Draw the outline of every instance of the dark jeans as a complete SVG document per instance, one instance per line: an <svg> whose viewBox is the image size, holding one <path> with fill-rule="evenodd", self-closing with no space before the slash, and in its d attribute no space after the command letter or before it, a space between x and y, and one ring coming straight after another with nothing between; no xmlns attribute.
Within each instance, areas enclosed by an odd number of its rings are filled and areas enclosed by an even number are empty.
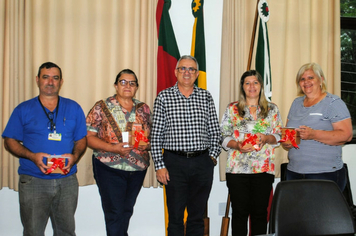
<svg viewBox="0 0 356 236"><path fill-rule="evenodd" d="M322 173L316 174L302 174L294 172L291 171L287 169L286 172L286 180L308 179L321 179L334 181L339 187L342 192L345 188L347 179L346 178L346 174L345 167L343 167L343 168L337 171L333 172Z"/></svg>
<svg viewBox="0 0 356 236"><path fill-rule="evenodd" d="M133 209L138 195L142 187L143 181L147 170L141 171L125 171L112 168L102 163L97 159L93 157L93 165L94 175L99 191L101 197L102 207L104 212L107 235L110 236L128 236L127 232L129 224L129 221L133 213Z"/></svg>
<svg viewBox="0 0 356 236"><path fill-rule="evenodd" d="M204 233L204 225L203 218L206 207L207 201L209 197L212 185L214 164L209 155L208 152L197 157L189 158L177 155L168 151L164 151L164 162L169 174L170 180L166 186L167 207L169 216L168 231L168 236L184 236L184 225L183 221L185 208L187 208L188 216L186 224L186 236L202 236Z"/></svg>
<svg viewBox="0 0 356 236"><path fill-rule="evenodd" d="M232 209L232 236L246 236L248 231L247 229L248 217L250 216L251 235L267 234L267 210L273 182L274 182L274 175L265 173L255 174L234 174L226 173L226 179L231 201Z"/></svg>
<svg viewBox="0 0 356 236"><path fill-rule="evenodd" d="M76 174L64 178L56 179L42 179L27 175L20 175L19 184L19 196L21 220L24 227L23 236L43 236L49 217L51 220L54 236L75 236L75 222L74 215L76 210L78 197L78 183Z"/></svg>

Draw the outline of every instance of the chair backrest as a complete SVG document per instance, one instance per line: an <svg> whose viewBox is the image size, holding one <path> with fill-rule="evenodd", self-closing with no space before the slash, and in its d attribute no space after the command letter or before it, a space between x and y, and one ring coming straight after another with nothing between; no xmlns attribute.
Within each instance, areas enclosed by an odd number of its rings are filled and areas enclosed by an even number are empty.
<svg viewBox="0 0 356 236"><path fill-rule="evenodd" d="M269 233L274 233L278 236L337 235L347 234L354 235L355 227L350 209L342 193L334 182L326 180L294 180L290 181L283 181L277 184L271 208L269 226Z"/></svg>

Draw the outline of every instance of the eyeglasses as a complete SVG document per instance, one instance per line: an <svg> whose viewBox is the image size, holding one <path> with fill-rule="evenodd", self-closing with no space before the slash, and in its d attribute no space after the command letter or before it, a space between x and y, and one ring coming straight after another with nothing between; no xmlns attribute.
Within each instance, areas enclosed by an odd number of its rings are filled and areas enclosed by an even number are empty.
<svg viewBox="0 0 356 236"><path fill-rule="evenodd" d="M130 86L131 87L136 87L137 86L137 82L135 81L130 81L122 80L117 81L119 82L121 86L126 86L128 83Z"/></svg>
<svg viewBox="0 0 356 236"><path fill-rule="evenodd" d="M192 67L186 68L188 67L179 67L177 68L180 73L185 73L187 71L191 74L193 74L197 72L197 69L196 69Z"/></svg>

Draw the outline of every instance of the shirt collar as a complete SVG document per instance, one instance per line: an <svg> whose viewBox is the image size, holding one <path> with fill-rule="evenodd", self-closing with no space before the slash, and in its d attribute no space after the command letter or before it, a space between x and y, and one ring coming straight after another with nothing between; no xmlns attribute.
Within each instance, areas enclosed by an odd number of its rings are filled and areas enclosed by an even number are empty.
<svg viewBox="0 0 356 236"><path fill-rule="evenodd" d="M114 104L119 104L119 103L116 98L116 94L113 95L113 96L109 98L109 101ZM134 108L138 103L139 105L140 101L134 98L132 98L133 104L134 102Z"/></svg>
<svg viewBox="0 0 356 236"><path fill-rule="evenodd" d="M182 94L179 90L178 86L178 82L176 82L176 84L172 87L174 92L177 93ZM197 93L199 91L198 87L194 84L193 93L191 94Z"/></svg>

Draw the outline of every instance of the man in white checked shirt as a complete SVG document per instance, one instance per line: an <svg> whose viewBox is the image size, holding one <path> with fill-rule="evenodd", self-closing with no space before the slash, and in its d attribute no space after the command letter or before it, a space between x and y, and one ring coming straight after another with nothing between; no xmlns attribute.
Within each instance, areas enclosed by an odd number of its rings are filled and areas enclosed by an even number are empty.
<svg viewBox="0 0 356 236"><path fill-rule="evenodd" d="M186 229L186 236L202 236L204 231L203 215L211 189L213 178L213 170L221 150L219 143L221 139L217 114L211 94L207 91L198 87L194 83L199 74L198 61L192 56L187 55L180 57L175 70L177 81L175 85L160 92L157 97L154 104L153 126L151 132L151 151L156 171L157 180L166 186L167 205L169 218L168 231L168 236L184 235L183 217L185 208L187 208L188 215Z"/></svg>

